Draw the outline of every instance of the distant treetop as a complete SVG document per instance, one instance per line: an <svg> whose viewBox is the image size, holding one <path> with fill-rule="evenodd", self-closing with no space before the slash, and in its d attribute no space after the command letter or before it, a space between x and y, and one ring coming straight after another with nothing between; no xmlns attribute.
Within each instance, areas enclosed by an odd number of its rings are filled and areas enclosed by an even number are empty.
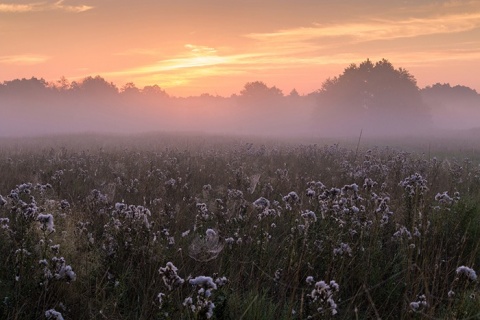
<svg viewBox="0 0 480 320"><path fill-rule="evenodd" d="M425 87L422 92L429 94L433 94L438 96L453 97L459 98L464 97L462 98L473 97L478 97L479 95L476 90L473 89L466 86L458 85L452 87L449 83L440 84L440 83L433 84L435 85Z"/></svg>
<svg viewBox="0 0 480 320"><path fill-rule="evenodd" d="M244 89L240 93L241 97L248 98L262 99L266 98L270 98L283 97L283 94L281 90L274 86L269 88L264 82L258 81L253 82L249 82L245 84Z"/></svg>
<svg viewBox="0 0 480 320"><path fill-rule="evenodd" d="M351 119L356 124L376 127L383 126L404 126L407 122L410 127L425 126L429 118L427 109L423 101L415 77L403 68L396 69L388 60L384 59L374 63L368 59L358 65L352 64L345 69L343 73L336 77L327 79L323 84L319 92L319 97L322 107L333 112L338 115L342 115L342 119Z"/></svg>

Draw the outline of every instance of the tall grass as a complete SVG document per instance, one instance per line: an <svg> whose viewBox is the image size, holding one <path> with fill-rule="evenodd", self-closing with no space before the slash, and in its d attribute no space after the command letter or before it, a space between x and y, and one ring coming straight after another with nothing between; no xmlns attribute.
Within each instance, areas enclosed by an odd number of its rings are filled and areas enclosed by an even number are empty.
<svg viewBox="0 0 480 320"><path fill-rule="evenodd" d="M480 262L480 166L472 160L439 159L389 148L347 149L336 145L264 144L246 143L240 139L222 140L212 143L183 137L183 145L150 139L144 141L96 143L76 145L67 143L46 147L3 144L0 160L0 282L0 317L8 319L178 319L271 319L471 318L480 316L480 301L475 271Z"/></svg>

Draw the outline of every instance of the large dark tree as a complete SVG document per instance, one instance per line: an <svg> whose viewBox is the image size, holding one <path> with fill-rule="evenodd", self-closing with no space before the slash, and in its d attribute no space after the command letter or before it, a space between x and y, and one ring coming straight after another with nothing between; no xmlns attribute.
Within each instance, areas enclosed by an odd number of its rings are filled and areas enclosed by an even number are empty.
<svg viewBox="0 0 480 320"><path fill-rule="evenodd" d="M423 101L415 79L408 71L402 68L397 69L388 61L384 59L375 63L367 60L358 65L352 64L346 68L342 74L338 76L325 81L319 93L322 108L329 110L329 114L334 118L347 120L356 127L360 127L388 129L397 132L408 126L408 130L426 127L429 123L429 117L427 109Z"/></svg>

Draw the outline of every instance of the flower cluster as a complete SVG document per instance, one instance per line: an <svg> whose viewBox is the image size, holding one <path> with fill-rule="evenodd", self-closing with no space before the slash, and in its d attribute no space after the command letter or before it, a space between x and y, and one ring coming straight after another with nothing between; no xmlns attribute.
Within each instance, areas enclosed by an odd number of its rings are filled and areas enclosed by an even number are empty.
<svg viewBox="0 0 480 320"><path fill-rule="evenodd" d="M37 219L41 225L40 229L45 232L50 233L51 233L55 232L54 223L54 219L52 214L39 214L37 217Z"/></svg>
<svg viewBox="0 0 480 320"><path fill-rule="evenodd" d="M196 290L196 297L190 296L184 300L183 305L196 315L203 315L208 319L213 316L213 312L215 305L212 300L212 294L217 288L225 285L228 281L226 277L219 277L214 281L211 277L205 276L198 276L189 280L189 284L193 286Z"/></svg>
<svg viewBox="0 0 480 320"><path fill-rule="evenodd" d="M172 262L167 262L166 266L164 267L160 267L159 272L162 278L162 280L167 289L170 291L180 286L184 283L184 279L181 278L177 273L178 269L176 268Z"/></svg>
<svg viewBox="0 0 480 320"><path fill-rule="evenodd" d="M338 307L333 297L339 292L339 285L333 280L328 283L322 280L317 282L314 281L314 277L310 276L306 278L307 284L311 285L315 282L313 290L307 295L309 300L309 304L315 306L315 314L324 315L326 311L335 316L338 312Z"/></svg>
<svg viewBox="0 0 480 320"><path fill-rule="evenodd" d="M412 311L417 312L423 310L428 307L428 302L427 304L426 296L422 294L418 296L418 300L416 301L411 302L409 305Z"/></svg>
<svg viewBox="0 0 480 320"><path fill-rule="evenodd" d="M475 270L471 268L465 266L461 266L456 269L456 274L460 276L461 275L462 275L466 276L469 280L474 281L475 281L477 280L477 276Z"/></svg>
<svg viewBox="0 0 480 320"><path fill-rule="evenodd" d="M46 311L45 314L46 319L55 320L64 320L62 314L54 309L50 309Z"/></svg>
<svg viewBox="0 0 480 320"><path fill-rule="evenodd" d="M43 285L46 285L49 281L53 280L62 281L69 283L76 280L76 275L71 266L66 264L64 257L52 257L49 264L46 259L39 260L39 265L43 267L43 273L44 281Z"/></svg>
<svg viewBox="0 0 480 320"><path fill-rule="evenodd" d="M424 195L428 190L427 184L427 180L423 178L420 174L416 173L404 179L404 180L399 183L399 186L403 187L409 197L413 197L416 195Z"/></svg>

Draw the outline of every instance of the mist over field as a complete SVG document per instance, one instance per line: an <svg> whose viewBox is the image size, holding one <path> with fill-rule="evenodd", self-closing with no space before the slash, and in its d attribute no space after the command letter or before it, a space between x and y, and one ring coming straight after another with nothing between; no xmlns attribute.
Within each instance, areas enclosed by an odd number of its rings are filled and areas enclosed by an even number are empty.
<svg viewBox="0 0 480 320"><path fill-rule="evenodd" d="M159 1L31 0L0 0L0 319L75 320L106 319L198 320L265 319L290 320L313 319L339 320L402 319L480 319L480 76L480 0L361 1L275 0L247 1L204 0Z"/></svg>
<svg viewBox="0 0 480 320"><path fill-rule="evenodd" d="M131 82L120 89L100 76L86 78L81 81L71 83L64 78L52 83L36 78L6 81L0 84L0 136L27 136L52 134L93 132L104 133L185 132L195 132L236 135L260 135L276 137L334 137L357 136L362 132L363 136L381 137L388 136L449 134L453 131L480 128L480 95L473 89L461 85L437 84L420 89L413 75L401 68L396 69L389 61L383 60L373 63L367 60L358 65L352 64L338 76L325 80L321 88L309 94L301 95L295 90L285 93L276 87L260 81L248 82L239 92L228 97L216 96L206 93L199 96L185 97L173 97L158 86L149 86L139 89Z"/></svg>

